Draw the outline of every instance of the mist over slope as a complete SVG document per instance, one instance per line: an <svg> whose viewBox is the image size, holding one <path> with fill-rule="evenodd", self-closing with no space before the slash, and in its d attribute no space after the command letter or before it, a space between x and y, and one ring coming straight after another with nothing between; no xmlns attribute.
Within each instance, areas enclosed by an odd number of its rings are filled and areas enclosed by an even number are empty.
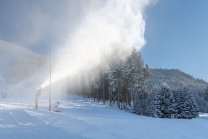
<svg viewBox="0 0 208 139"><path fill-rule="evenodd" d="M9 84L16 84L29 77L36 75L39 71L42 73L39 73L40 77L44 74L44 69L48 60L46 56L38 54L20 46L1 40L0 41L0 69L1 73L4 78L6 83ZM190 88L195 89L204 89L208 83L202 79L195 78L192 76L178 69L150 69L151 74L150 79L146 81L146 85L149 90L152 90L154 86L160 87L161 85L165 83L169 86L177 88L180 84L184 84ZM57 56L55 54L52 58L55 60Z"/></svg>
<svg viewBox="0 0 208 139"><path fill-rule="evenodd" d="M149 90L152 90L154 86L161 87L164 83L171 87L177 88L182 84L187 86L188 88L193 89L205 89L206 85L208 85L208 83L202 79L194 78L193 76L186 73L178 69L150 69L151 75L149 80L147 82L146 80L146 85Z"/></svg>
<svg viewBox="0 0 208 139"><path fill-rule="evenodd" d="M27 49L17 45L1 40L0 41L0 67L2 76L4 77L7 84L14 84L18 83L24 79L28 78L29 77L41 67L42 67L47 60L47 57L42 55L37 54Z"/></svg>

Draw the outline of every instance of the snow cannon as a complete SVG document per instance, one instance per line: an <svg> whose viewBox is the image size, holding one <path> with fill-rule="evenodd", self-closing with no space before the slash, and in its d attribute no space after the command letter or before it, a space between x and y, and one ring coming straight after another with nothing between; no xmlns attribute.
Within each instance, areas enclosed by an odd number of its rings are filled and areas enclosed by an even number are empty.
<svg viewBox="0 0 208 139"><path fill-rule="evenodd" d="M5 92L2 92L2 97L5 98L7 97L7 91L3 91Z"/></svg>
<svg viewBox="0 0 208 139"><path fill-rule="evenodd" d="M40 86L36 88L35 91L36 92L35 95L35 109L38 109L38 100L39 96L43 93L41 93L42 89L42 87Z"/></svg>
<svg viewBox="0 0 208 139"><path fill-rule="evenodd" d="M53 111L56 112L62 112L60 107L59 106L60 104L57 100L53 105Z"/></svg>
<svg viewBox="0 0 208 139"><path fill-rule="evenodd" d="M35 93L36 98L39 98L40 94L41 96L42 87L40 86L35 89L36 95Z"/></svg>

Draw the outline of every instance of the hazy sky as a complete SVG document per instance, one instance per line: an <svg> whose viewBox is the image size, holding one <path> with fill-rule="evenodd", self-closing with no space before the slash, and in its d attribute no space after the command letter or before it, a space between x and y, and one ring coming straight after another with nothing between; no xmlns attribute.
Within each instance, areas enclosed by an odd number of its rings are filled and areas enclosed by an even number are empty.
<svg viewBox="0 0 208 139"><path fill-rule="evenodd" d="M191 0L187 1L175 0L160 0L160 1L147 7L145 10L144 18L146 22L145 34L146 44L142 49L141 52L144 58L145 62L149 64L150 68L169 68L180 69L187 73L199 78L201 78L208 81L208 65L206 64L208 48L206 45L208 44L208 18L206 17L208 12L208 1L203 0L199 1ZM48 39L50 35L54 35L53 42L54 50L67 39L69 33L74 33L86 14L90 11L95 11L100 9L102 5L102 2L91 0L87 1L83 0L73 1L65 1L63 0L58 3L55 1L45 0L31 1L21 0L17 1L13 0L0 0L0 39L25 47L37 53L47 55L49 54L49 41Z"/></svg>
<svg viewBox="0 0 208 139"><path fill-rule="evenodd" d="M93 4L97 4L96 2L92 2L92 0L87 1L83 0L72 1L62 0L58 1L54 0L38 0L34 1L28 0L0 0L0 17L1 21L0 28L0 39L13 43L14 43L32 50L37 53L47 55L49 54L49 38L52 34L53 38L53 46L55 47L53 50L61 45L61 42L64 42L70 32L73 32L80 22L85 15L87 10L92 10L91 8Z"/></svg>

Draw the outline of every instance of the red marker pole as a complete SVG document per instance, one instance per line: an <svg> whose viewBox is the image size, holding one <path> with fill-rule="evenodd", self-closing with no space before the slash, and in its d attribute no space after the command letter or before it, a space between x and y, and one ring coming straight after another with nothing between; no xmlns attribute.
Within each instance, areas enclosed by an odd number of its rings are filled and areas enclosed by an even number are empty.
<svg viewBox="0 0 208 139"><path fill-rule="evenodd" d="M38 98L35 98L35 109L38 109Z"/></svg>

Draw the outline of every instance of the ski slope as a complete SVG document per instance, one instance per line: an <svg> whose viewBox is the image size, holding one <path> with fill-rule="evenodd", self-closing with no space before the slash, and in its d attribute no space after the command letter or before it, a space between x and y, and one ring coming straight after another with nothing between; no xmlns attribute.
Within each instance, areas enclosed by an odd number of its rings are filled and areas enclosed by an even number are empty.
<svg viewBox="0 0 208 139"><path fill-rule="evenodd" d="M169 138L176 139L184 138L189 139L194 139L198 138L203 139L208 139L208 114L201 113L199 118L190 120L182 119L163 119L147 117L133 114L102 104L89 99L71 95L57 94L57 92L52 92L52 103L58 100L61 105L63 113L49 112L48 109L48 91L45 89L39 99L39 109L35 110L35 97L33 89L27 89L23 88L19 85L5 85L4 80L0 74L0 87L1 91L8 90L8 97L4 99L0 96L0 139L48 139L46 138L55 139L59 138L64 139L112 139L122 138L133 139L165 139Z"/></svg>
<svg viewBox="0 0 208 139"><path fill-rule="evenodd" d="M23 102L17 102L13 99L8 98L4 99L1 99L0 106L0 138L16 139L51 138L58 138L83 139L87 138L91 139L104 138L112 139L121 138L143 138L148 139L187 138L194 139L198 138L203 139L208 139L208 114L200 114L199 118L190 120L178 119L164 119L154 118L136 115L100 104L90 99L85 98L69 95L60 101L63 113L48 112L48 100L39 98L39 110L34 110L34 103L31 99Z"/></svg>

